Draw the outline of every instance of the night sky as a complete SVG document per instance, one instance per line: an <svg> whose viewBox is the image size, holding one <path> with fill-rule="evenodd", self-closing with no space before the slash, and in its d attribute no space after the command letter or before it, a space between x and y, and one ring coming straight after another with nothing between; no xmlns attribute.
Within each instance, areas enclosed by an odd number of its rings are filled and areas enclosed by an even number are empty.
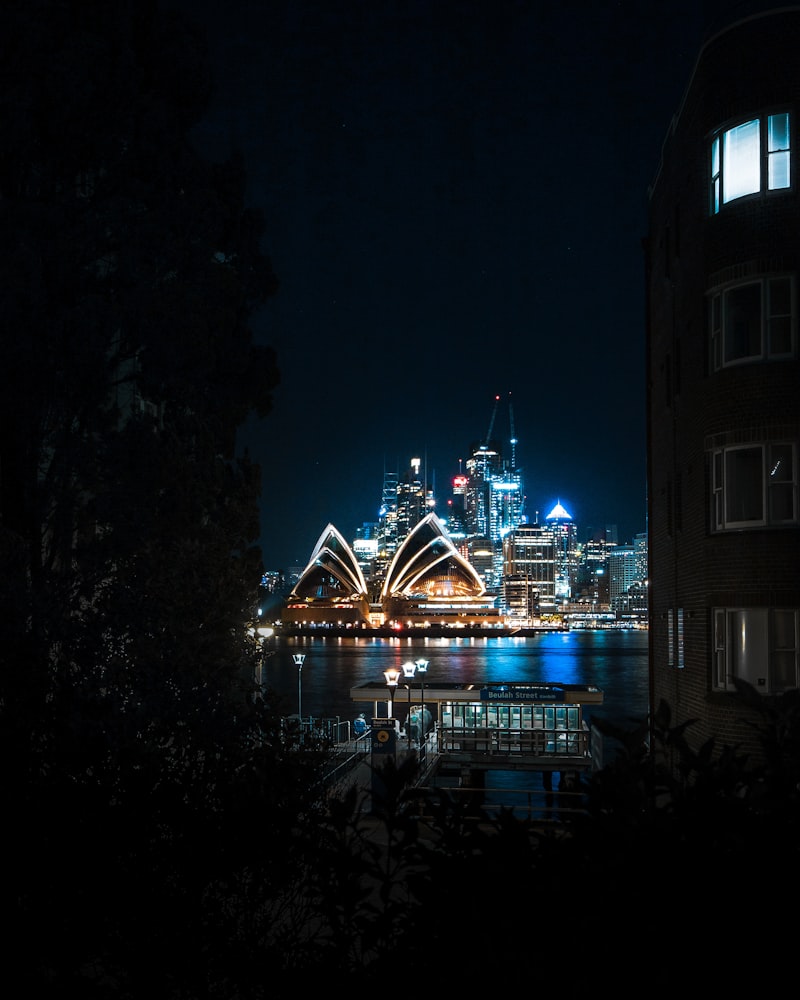
<svg viewBox="0 0 800 1000"><path fill-rule="evenodd" d="M690 76L702 40L703 6L696 2L547 3L464 0L296 0L201 2L183 4L210 33L217 88L210 117L196 131L197 143L214 160L236 145L245 155L250 201L266 218L265 244L281 289L253 319L256 339L275 346L282 379L271 415L244 428L241 441L263 468L261 545L267 570L306 563L321 532L330 521L350 540L363 521L376 520L385 468L405 471L415 455L423 459L444 511L450 483L474 443L487 435L496 396L501 396L492 432L509 454L512 414L530 521L561 500L581 531L617 524L621 543L646 529L646 493L643 239L647 226L647 190L658 169L661 146Z"/></svg>

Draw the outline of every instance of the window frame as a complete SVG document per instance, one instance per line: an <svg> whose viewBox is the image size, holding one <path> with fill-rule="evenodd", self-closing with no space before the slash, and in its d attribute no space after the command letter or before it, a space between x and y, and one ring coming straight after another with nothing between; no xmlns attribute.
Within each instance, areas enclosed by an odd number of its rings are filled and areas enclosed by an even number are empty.
<svg viewBox="0 0 800 1000"><path fill-rule="evenodd" d="M712 607L713 650L711 686L715 692L735 692L735 678L747 681L760 693L765 695L778 694L800 687L800 609L780 607L735 607Z"/></svg>
<svg viewBox="0 0 800 1000"><path fill-rule="evenodd" d="M728 206L745 198L762 197L792 190L794 169L792 153L793 141L793 112L785 108L735 121L717 129L710 137L708 146L709 210L713 217ZM746 134L748 128L757 131L757 186L726 198L726 172L729 180L728 187L733 185L732 172L736 163L745 159L748 145L746 141L737 145L737 136Z"/></svg>
<svg viewBox="0 0 800 1000"><path fill-rule="evenodd" d="M753 277L717 288L710 292L708 313L711 369L717 371L743 365L793 359L797 356L797 285L794 273L777 273ZM759 329L759 345L757 351L733 353L734 332L732 315L737 307L737 299L755 286L759 289L758 317ZM788 318L788 349L779 349L786 339L786 333L778 330ZM788 289L788 314L784 302Z"/></svg>
<svg viewBox="0 0 800 1000"><path fill-rule="evenodd" d="M798 524L798 466L796 441L779 440L743 442L714 448L711 454L710 477L710 507L711 529L714 533L750 528L771 527ZM738 473L732 463L745 457L743 453L747 451L759 452L760 477L756 491L749 489L751 501L758 493L760 501L760 516L735 518L731 515L734 500L738 497L746 501L748 493L746 481L741 483L736 496L731 495L738 485L732 479ZM787 458L791 465L788 476L773 478ZM738 467L740 479L744 479L741 461ZM780 510L790 510L789 516L779 516ZM786 494L790 495L787 503Z"/></svg>

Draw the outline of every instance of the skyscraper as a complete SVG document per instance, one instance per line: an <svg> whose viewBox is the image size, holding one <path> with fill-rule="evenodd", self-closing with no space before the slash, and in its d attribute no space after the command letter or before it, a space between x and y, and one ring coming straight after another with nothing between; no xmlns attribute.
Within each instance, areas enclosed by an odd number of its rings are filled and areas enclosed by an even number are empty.
<svg viewBox="0 0 800 1000"><path fill-rule="evenodd" d="M513 411L509 400L508 413L510 429L510 459L504 457L501 443L493 435L500 397L496 397L487 435L480 441L472 444L466 464L466 475L457 479L464 496L464 521L469 548L479 551L482 558L486 553L487 542L491 553L490 565L483 571L487 588L494 593L500 593L503 579L503 539L524 521L524 494L521 470L516 467L516 438L514 432Z"/></svg>
<svg viewBox="0 0 800 1000"><path fill-rule="evenodd" d="M385 470L384 473L380 504L378 514L377 551L373 569L374 574L378 579L382 578L398 547L397 514L398 474L397 470Z"/></svg>
<svg viewBox="0 0 800 1000"><path fill-rule="evenodd" d="M550 526L522 524L507 535L504 541L504 553L503 602L511 619L517 618L529 622L542 615L553 614L556 610L556 535Z"/></svg>

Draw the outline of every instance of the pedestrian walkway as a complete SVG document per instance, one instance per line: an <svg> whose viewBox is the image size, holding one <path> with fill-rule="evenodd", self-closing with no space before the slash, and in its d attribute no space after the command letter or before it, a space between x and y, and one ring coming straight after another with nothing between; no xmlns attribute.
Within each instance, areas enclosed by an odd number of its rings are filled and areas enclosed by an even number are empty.
<svg viewBox="0 0 800 1000"><path fill-rule="evenodd" d="M422 747L401 737L397 739L393 752L373 751L372 733L341 748L339 754L343 759L330 773L326 785L326 795L341 798L355 787L359 794L358 807L360 814L374 814L375 797L382 795L381 771L388 761L393 761L399 771L411 757L415 764L413 776L405 787L433 790L457 800L466 799L475 807L475 817L497 817L506 809L516 816L549 825L586 812L585 789L581 788L577 772L569 768L559 768L556 761L538 762L537 768L513 769L513 778L509 777L508 761L485 755L479 762L472 754L440 752L436 733L431 732ZM563 758L557 763L572 764L570 758ZM425 808L421 797L420 810Z"/></svg>
<svg viewBox="0 0 800 1000"><path fill-rule="evenodd" d="M326 794L340 797L355 786L362 795L361 811L371 812L374 784L381 767L393 755L385 754L373 754L371 734L338 746L333 768L326 780ZM398 739L393 757L396 764L399 768L410 757L421 764L415 785L424 784L431 773L437 756L435 735L430 734L421 747L413 741L409 742L405 737Z"/></svg>

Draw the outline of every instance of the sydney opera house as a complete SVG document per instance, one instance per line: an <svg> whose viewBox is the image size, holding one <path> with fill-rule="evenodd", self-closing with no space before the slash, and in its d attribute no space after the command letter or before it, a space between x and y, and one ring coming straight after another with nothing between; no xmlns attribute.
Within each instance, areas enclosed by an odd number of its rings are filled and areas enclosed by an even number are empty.
<svg viewBox="0 0 800 1000"><path fill-rule="evenodd" d="M352 549L338 530L330 523L322 533L305 568L302 572L285 603L282 615L283 626L333 625L361 629L428 627L502 627L504 623L495 597L487 594L484 582L471 563L460 554L437 516L431 512L411 531L397 550L382 581L368 583Z"/></svg>

